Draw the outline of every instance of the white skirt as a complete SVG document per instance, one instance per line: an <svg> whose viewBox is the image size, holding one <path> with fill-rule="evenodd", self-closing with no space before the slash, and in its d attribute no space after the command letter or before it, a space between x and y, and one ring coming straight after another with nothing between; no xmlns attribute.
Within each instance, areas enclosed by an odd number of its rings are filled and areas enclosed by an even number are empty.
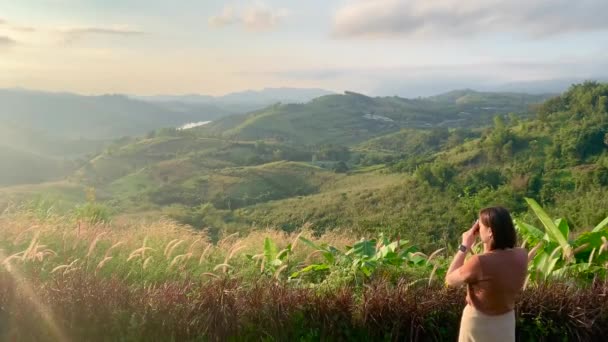
<svg viewBox="0 0 608 342"><path fill-rule="evenodd" d="M496 342L515 342L515 314L513 310L501 315L487 315L480 312L470 305L467 305L463 311L459 334L459 342L485 342L489 341Z"/></svg>

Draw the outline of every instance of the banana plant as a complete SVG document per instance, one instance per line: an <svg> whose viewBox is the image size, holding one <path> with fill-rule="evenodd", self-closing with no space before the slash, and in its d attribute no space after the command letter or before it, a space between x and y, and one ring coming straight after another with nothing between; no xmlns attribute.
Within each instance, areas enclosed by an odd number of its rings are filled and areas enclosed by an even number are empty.
<svg viewBox="0 0 608 342"><path fill-rule="evenodd" d="M400 266L404 264L414 248L411 246L405 249L399 250L402 247L407 245L410 241L401 241L389 242L384 236L380 236L380 241L363 239L352 246L345 254L352 257L351 262L351 268L355 271L363 273L366 277L370 277L379 266L384 265ZM413 256L417 260L422 256Z"/></svg>
<svg viewBox="0 0 608 342"><path fill-rule="evenodd" d="M428 259L425 255L417 251L417 247L409 245L409 241L401 240L391 242L383 234L377 239L362 239L352 246L347 246L345 253L336 248L328 245L318 245L307 239L300 237L301 241L315 250L315 253L320 253L324 258L325 263L319 263L308 265L301 270L292 274L291 278L295 278L308 273L328 273L337 268L349 268L356 273L368 278L371 277L374 272L378 267L387 265L396 266L417 266L424 267L429 266Z"/></svg>
<svg viewBox="0 0 608 342"><path fill-rule="evenodd" d="M319 245L303 237L299 237L299 240L306 245L312 248L315 251L310 255L318 254L322 255L324 259L323 263L310 264L299 271L293 273L289 278L297 278L305 274L315 273L315 274L328 272L334 267L341 262L342 258L348 258L345 254L335 247L330 245L324 244Z"/></svg>
<svg viewBox="0 0 608 342"><path fill-rule="evenodd" d="M608 258L608 245L607 241L608 235L608 217L589 232L584 232L573 238L570 233L570 228L566 220L560 219L553 220L535 200L526 197L526 201L544 227L544 231L520 220L515 220L517 230L524 238L527 244L533 247L530 253L529 273L531 278L536 280L562 276L571 274L594 273L601 269Z"/></svg>

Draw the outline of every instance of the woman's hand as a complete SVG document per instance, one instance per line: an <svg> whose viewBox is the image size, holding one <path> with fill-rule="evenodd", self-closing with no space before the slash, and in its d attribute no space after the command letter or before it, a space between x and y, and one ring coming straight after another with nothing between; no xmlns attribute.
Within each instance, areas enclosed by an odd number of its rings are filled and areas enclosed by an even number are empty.
<svg viewBox="0 0 608 342"><path fill-rule="evenodd" d="M463 233L462 238L462 244L468 249L470 249L473 245L474 244L479 232L479 221L477 220L471 228Z"/></svg>
<svg viewBox="0 0 608 342"><path fill-rule="evenodd" d="M456 286L473 281L479 277L480 267L479 260L477 255L471 256L465 264L466 253L457 252L446 274L446 285L451 286ZM462 235L462 244L468 249L470 249L474 243L479 233L480 224L477 220L474 225Z"/></svg>

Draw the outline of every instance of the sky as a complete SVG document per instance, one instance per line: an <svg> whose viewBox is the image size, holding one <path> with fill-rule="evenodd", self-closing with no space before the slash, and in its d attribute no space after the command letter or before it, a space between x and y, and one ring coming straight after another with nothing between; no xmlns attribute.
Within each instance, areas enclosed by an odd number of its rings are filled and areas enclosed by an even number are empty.
<svg viewBox="0 0 608 342"><path fill-rule="evenodd" d="M608 3L604 0L294 0L18 0L0 0L0 88L18 87L51 91L66 91L84 94L120 93L144 95L193 93L219 95L237 91L270 87L322 88L339 92L347 90L386 95L409 95L446 89L554 79L580 78L591 79L606 76L608 64L608 20L604 19Z"/></svg>

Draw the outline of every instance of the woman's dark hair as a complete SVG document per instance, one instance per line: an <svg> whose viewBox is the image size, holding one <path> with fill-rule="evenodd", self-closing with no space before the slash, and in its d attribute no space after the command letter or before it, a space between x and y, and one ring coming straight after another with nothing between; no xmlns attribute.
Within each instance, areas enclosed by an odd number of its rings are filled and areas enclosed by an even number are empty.
<svg viewBox="0 0 608 342"><path fill-rule="evenodd" d="M516 241L516 233L512 219L508 210L503 207L490 207L481 210L479 216L482 223L491 229L493 238L490 248L491 250L512 248L515 247Z"/></svg>

